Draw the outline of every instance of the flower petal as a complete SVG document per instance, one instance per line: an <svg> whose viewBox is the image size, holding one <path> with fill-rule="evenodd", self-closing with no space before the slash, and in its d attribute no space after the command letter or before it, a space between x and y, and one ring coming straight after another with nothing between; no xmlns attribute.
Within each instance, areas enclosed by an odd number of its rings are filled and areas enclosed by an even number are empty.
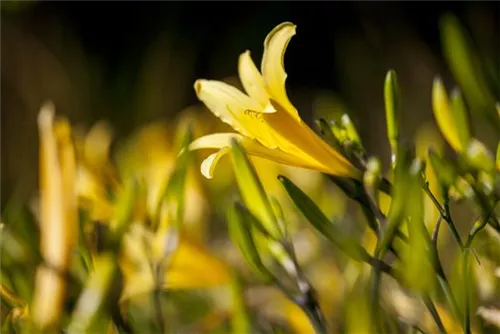
<svg viewBox="0 0 500 334"><path fill-rule="evenodd" d="M199 99L218 117L224 122L230 125L237 131L244 135L257 140L267 147L274 148L277 146L272 132L261 118L262 113L264 109L257 101L252 99L236 88L220 81L204 80L197 80L195 84L195 88ZM265 112L275 112L275 109L271 108Z"/></svg>
<svg viewBox="0 0 500 334"><path fill-rule="evenodd" d="M216 166L218 162L225 154L229 153L230 149L231 148L225 147L224 147L217 152L210 155L205 159L203 161L201 165L201 171L202 175L206 177L208 179L212 179L213 177L214 171Z"/></svg>
<svg viewBox="0 0 500 334"><path fill-rule="evenodd" d="M288 22L284 22L273 29L267 36L264 43L264 52L261 65L261 71L269 93L284 109L296 118L300 119L297 111L288 98L286 91L285 83L287 75L284 68L284 55L288 44L290 40L296 33L296 26L292 23Z"/></svg>
<svg viewBox="0 0 500 334"><path fill-rule="evenodd" d="M189 147L190 150L208 149L222 149L230 147L231 139L234 138L240 142L249 155L257 156L263 158L287 165L318 170L324 172L331 172L330 168L322 165L312 158L301 156L299 157L293 153L285 152L278 148L274 149L271 149L250 138L233 133L219 133L215 134L209 135L196 139ZM214 164L216 164L222 155L228 152L219 152L214 155L207 158L202 164L202 172L204 176L209 178L211 168L215 168Z"/></svg>
<svg viewBox="0 0 500 334"><path fill-rule="evenodd" d="M341 176L348 176L356 178L360 178L360 173L342 154L335 150L325 142L311 129L303 122L294 118L293 116L283 111L281 106L271 101L278 112L273 114L264 114L263 116L266 123L276 132L275 136L281 140L283 145L294 148L290 151L283 146L280 146L285 152L293 152L302 160L307 160L309 165L317 165L316 169L323 171L330 174Z"/></svg>
<svg viewBox="0 0 500 334"><path fill-rule="evenodd" d="M194 86L198 99L204 103L208 109L224 122L232 127L237 131L245 135L252 135L245 124L246 119L245 114L245 110L260 110L259 104L248 96L236 88L230 85L220 81L199 79L195 82Z"/></svg>
<svg viewBox="0 0 500 334"><path fill-rule="evenodd" d="M269 103L269 95L266 90L266 85L264 80L261 74L258 70L250 55L250 51L247 51L241 54L239 58L238 65L238 70L240 79L245 90L250 97L260 103L262 108L265 108ZM275 112L274 108L269 110L272 112Z"/></svg>
<svg viewBox="0 0 500 334"><path fill-rule="evenodd" d="M198 138L192 142L189 146L189 150L210 149L220 149L224 147L231 147L231 139L234 138L239 141L245 137L241 135L236 133L216 133L214 134L208 135Z"/></svg>

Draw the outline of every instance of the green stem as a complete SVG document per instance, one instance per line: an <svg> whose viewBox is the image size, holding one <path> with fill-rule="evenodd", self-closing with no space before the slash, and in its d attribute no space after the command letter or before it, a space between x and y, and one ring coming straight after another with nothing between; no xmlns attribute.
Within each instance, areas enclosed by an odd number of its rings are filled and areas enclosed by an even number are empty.
<svg viewBox="0 0 500 334"><path fill-rule="evenodd" d="M464 309L463 326L465 334L471 334L470 319L470 311L469 288L469 277L468 273L469 265L469 253L467 249L464 249L462 256L462 270L463 276L464 298Z"/></svg>
<svg viewBox="0 0 500 334"><path fill-rule="evenodd" d="M437 310L429 295L428 294L424 294L423 298L422 298L424 303L428 309L435 322L439 329L440 333L445 334L447 333Z"/></svg>
<svg viewBox="0 0 500 334"><path fill-rule="evenodd" d="M429 248L431 253L433 267L438 279L438 281L454 314L458 319L462 318L461 313L446 276L439 257L437 246L437 239L439 227L440 220L438 220L437 225L433 233L432 238L430 238L426 228L422 224L422 233Z"/></svg>
<svg viewBox="0 0 500 334"><path fill-rule="evenodd" d="M430 190L427 183L423 188L425 192L432 201L435 206L438 210L441 216L447 223L454 237L460 248L463 249L463 245L461 239L457 230L452 220L449 207L449 200L447 195L445 195L445 207L443 208L435 197ZM444 193L446 194L446 190Z"/></svg>
<svg viewBox="0 0 500 334"><path fill-rule="evenodd" d="M439 275L438 273L438 281L443 291L448 302L455 317L459 319L462 318L461 312L455 299L449 284L445 276L443 275Z"/></svg>
<svg viewBox="0 0 500 334"><path fill-rule="evenodd" d="M487 211L484 217L479 221L475 223L466 241L464 248L462 252L462 267L464 290L464 313L463 322L464 332L467 334L471 334L470 316L469 275L469 253L471 250L470 248L475 237L487 224L491 217L494 207L493 205L493 209Z"/></svg>

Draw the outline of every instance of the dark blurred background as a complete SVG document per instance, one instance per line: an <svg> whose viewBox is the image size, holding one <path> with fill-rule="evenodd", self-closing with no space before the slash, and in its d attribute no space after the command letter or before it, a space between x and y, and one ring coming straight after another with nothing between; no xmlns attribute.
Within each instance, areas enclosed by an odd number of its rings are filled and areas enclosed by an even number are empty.
<svg viewBox="0 0 500 334"><path fill-rule="evenodd" d="M472 39L479 56L489 65L497 79L499 71L499 20L500 4L496 2L208 2L71 2L1 1L1 161L2 205L11 194L29 195L36 185L37 147L36 115L42 102L48 99L54 100L59 114L67 115L74 124L90 125L100 119L110 120L118 136L125 136L145 122L160 119L171 119L186 107L198 103L192 85L197 78L225 79L237 76L237 55L249 48L254 60L259 65L265 35L276 25L284 21L291 21L297 25L297 35L292 39L285 59L290 97L305 120L311 124L318 96L334 100L344 106L358 126L369 151L388 158L383 101L383 82L387 69L394 68L398 74L403 94L403 135L411 139L418 126L432 119L430 96L433 77L440 75L450 90L455 83L443 58L440 40L439 22L444 13L456 15Z"/></svg>

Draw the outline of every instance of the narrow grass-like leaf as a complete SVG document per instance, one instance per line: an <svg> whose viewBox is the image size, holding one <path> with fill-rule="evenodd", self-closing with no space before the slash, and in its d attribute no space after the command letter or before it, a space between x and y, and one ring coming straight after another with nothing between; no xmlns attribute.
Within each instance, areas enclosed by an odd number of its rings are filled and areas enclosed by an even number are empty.
<svg viewBox="0 0 500 334"><path fill-rule="evenodd" d="M397 151L398 147L397 146L399 138L399 119L401 104L400 89L398 84L396 72L393 70L389 70L386 75L384 87L384 97L386 114L387 134L389 142L391 147L392 155L391 159L393 164L395 164L395 155Z"/></svg>
<svg viewBox="0 0 500 334"><path fill-rule="evenodd" d="M468 163L476 169L481 170L488 172L493 172L495 169L495 159L492 154L483 143L478 140L473 138L468 145L466 154Z"/></svg>
<svg viewBox="0 0 500 334"><path fill-rule="evenodd" d="M135 206L136 201L138 197L139 187L139 183L135 180L131 179L126 181L123 189L118 196L116 201L115 212L115 216L114 218L115 224L113 227L113 239L118 243L121 239L123 235L128 228ZM118 248L118 244L116 245Z"/></svg>
<svg viewBox="0 0 500 334"><path fill-rule="evenodd" d="M251 223L255 220L251 217L250 213L245 210L243 206L236 204L228 210L227 217L229 225L229 233L234 243L238 246L246 261L261 280L267 283L273 281L274 277L265 266L262 261L254 241Z"/></svg>
<svg viewBox="0 0 500 334"><path fill-rule="evenodd" d="M279 227L271 205L262 185L259 180L255 170L248 158L243 148L236 140L232 139L231 144L231 157L238 186L244 203L251 213L260 220L270 235L271 235L276 239L281 239L281 232Z"/></svg>
<svg viewBox="0 0 500 334"><path fill-rule="evenodd" d="M363 145L361 139L357 130L355 126L350 118L348 114L344 114L341 118L341 123L342 125L345 129L347 137L351 143L353 143L356 149L363 150Z"/></svg>
<svg viewBox="0 0 500 334"><path fill-rule="evenodd" d="M445 88L440 78L436 78L434 81L432 91L432 103L434 115L440 130L446 140L453 149L458 152L462 152L467 147L469 136L469 132L466 114L464 114L465 108L461 105L462 103L458 95L455 98L454 106L451 105Z"/></svg>
<svg viewBox="0 0 500 334"><path fill-rule="evenodd" d="M332 130L332 129L326 120L322 118L321 118L316 121L316 122L321 134L323 137L332 147L341 152L343 151L343 149L340 143L335 136Z"/></svg>
<svg viewBox="0 0 500 334"><path fill-rule="evenodd" d="M104 312L108 306L109 299L116 281L116 277L119 272L117 263L115 257L112 253L103 253L96 258L94 264L94 271L91 273L74 309L68 329L68 333L87 333L96 330L95 326L101 321Z"/></svg>
<svg viewBox="0 0 500 334"><path fill-rule="evenodd" d="M361 260L366 258L366 252L362 247L357 244L355 240L341 231L333 224L329 220L312 200L305 193L286 177L280 175L278 178L283 185L289 196L300 211L319 232L343 251L356 260Z"/></svg>
<svg viewBox="0 0 500 334"><path fill-rule="evenodd" d="M470 38L466 33L455 15L447 14L440 20L441 40L444 54L450 68L454 76L463 90L468 103L472 103L472 110L486 115L490 121L494 121L496 118L494 114L494 100L482 72L477 55L474 52L471 46ZM500 125L497 121L492 124L498 132Z"/></svg>
<svg viewBox="0 0 500 334"><path fill-rule="evenodd" d="M461 93L460 89L454 88L451 94L451 104L456 125L459 139L463 146L467 146L471 138L469 122L468 118L467 109Z"/></svg>
<svg viewBox="0 0 500 334"><path fill-rule="evenodd" d="M427 243L428 236L423 235L428 232L424 224L423 207L423 198L424 194L421 187L420 174L421 162L415 159L408 173L407 181L404 185L399 183L399 187L405 186L408 190L405 197L405 203L404 216L407 217L408 235L408 244L403 249L402 255L404 266L404 276L406 281L411 288L422 293L427 292L433 281L433 269L430 262L432 257L429 250Z"/></svg>
<svg viewBox="0 0 500 334"><path fill-rule="evenodd" d="M499 171L500 173L500 140L497 146L496 159L496 167L497 171Z"/></svg>
<svg viewBox="0 0 500 334"><path fill-rule="evenodd" d="M367 193L370 197L373 203L379 203L379 187L381 180L381 165L380 160L372 156L368 161L366 170L363 177L363 181L365 189Z"/></svg>
<svg viewBox="0 0 500 334"><path fill-rule="evenodd" d="M251 333L251 329L252 329L250 316L244 300L244 290L241 279L235 274L233 274L231 282L231 293L233 304L232 329L234 333Z"/></svg>
<svg viewBox="0 0 500 334"><path fill-rule="evenodd" d="M457 172L452 164L447 161L439 156L434 150L430 149L428 153L429 160L438 177L439 182L446 188L448 188L454 184L458 176Z"/></svg>
<svg viewBox="0 0 500 334"><path fill-rule="evenodd" d="M162 215L166 215L167 219L161 219L160 224L163 223L168 222L169 226L173 226L174 228L178 229L183 219L184 205L185 182L190 160L192 153L188 148L188 147L192 140L193 132L192 128L188 127L183 139L179 155L177 159L175 168L170 177L168 183L159 203L159 210L167 210L159 214Z"/></svg>
<svg viewBox="0 0 500 334"><path fill-rule="evenodd" d="M408 171L411 165L412 157L409 150L400 147L398 151L398 158L396 166L393 191L391 205L387 217L387 223L385 231L384 231L380 240L377 245L374 256L382 258L384 254L391 245L392 241L398 230L400 225L403 221L404 217L405 202L408 194L408 189L405 185L408 180Z"/></svg>

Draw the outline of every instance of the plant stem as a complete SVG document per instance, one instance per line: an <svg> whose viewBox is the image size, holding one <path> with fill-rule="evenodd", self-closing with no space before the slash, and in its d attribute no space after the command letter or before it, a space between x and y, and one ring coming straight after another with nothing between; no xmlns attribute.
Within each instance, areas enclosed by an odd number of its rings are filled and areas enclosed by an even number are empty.
<svg viewBox="0 0 500 334"><path fill-rule="evenodd" d="M437 249L437 242L438 238L439 230L442 220L442 216L440 215L436 223L432 234L431 241L435 248Z"/></svg>
<svg viewBox="0 0 500 334"><path fill-rule="evenodd" d="M449 199L447 195L445 195L445 207L443 208L435 197L429 189L427 182L423 188L426 193L440 213L441 217L446 221L456 241L461 249L463 248L462 242L458 232L451 218L449 206Z"/></svg>
<svg viewBox="0 0 500 334"><path fill-rule="evenodd" d="M435 322L439 329L440 333L445 334L447 333L439 314L432 300L428 294L426 294L428 293L424 294L422 298L424 303L428 309Z"/></svg>
<svg viewBox="0 0 500 334"><path fill-rule="evenodd" d="M422 233L430 250L432 258L432 264L437 276L438 281L453 312L457 318L461 319L461 313L446 276L439 257L437 246L437 237L439 228L439 224L440 220L438 220L437 225L433 233L432 239L430 238L426 228L422 224Z"/></svg>
<svg viewBox="0 0 500 334"><path fill-rule="evenodd" d="M476 235L486 226L488 222L491 217L494 207L493 205L493 209L489 210L481 220L475 223L467 239L462 252L462 269L464 289L464 313L463 322L464 332L467 334L471 333L470 321L470 317L469 278L469 252L471 251L470 247Z"/></svg>
<svg viewBox="0 0 500 334"><path fill-rule="evenodd" d="M464 311L463 326L465 334L471 334L470 321L470 312L469 289L469 277L468 273L469 265L469 253L467 249L464 249L462 256L462 270L463 276L464 298Z"/></svg>

